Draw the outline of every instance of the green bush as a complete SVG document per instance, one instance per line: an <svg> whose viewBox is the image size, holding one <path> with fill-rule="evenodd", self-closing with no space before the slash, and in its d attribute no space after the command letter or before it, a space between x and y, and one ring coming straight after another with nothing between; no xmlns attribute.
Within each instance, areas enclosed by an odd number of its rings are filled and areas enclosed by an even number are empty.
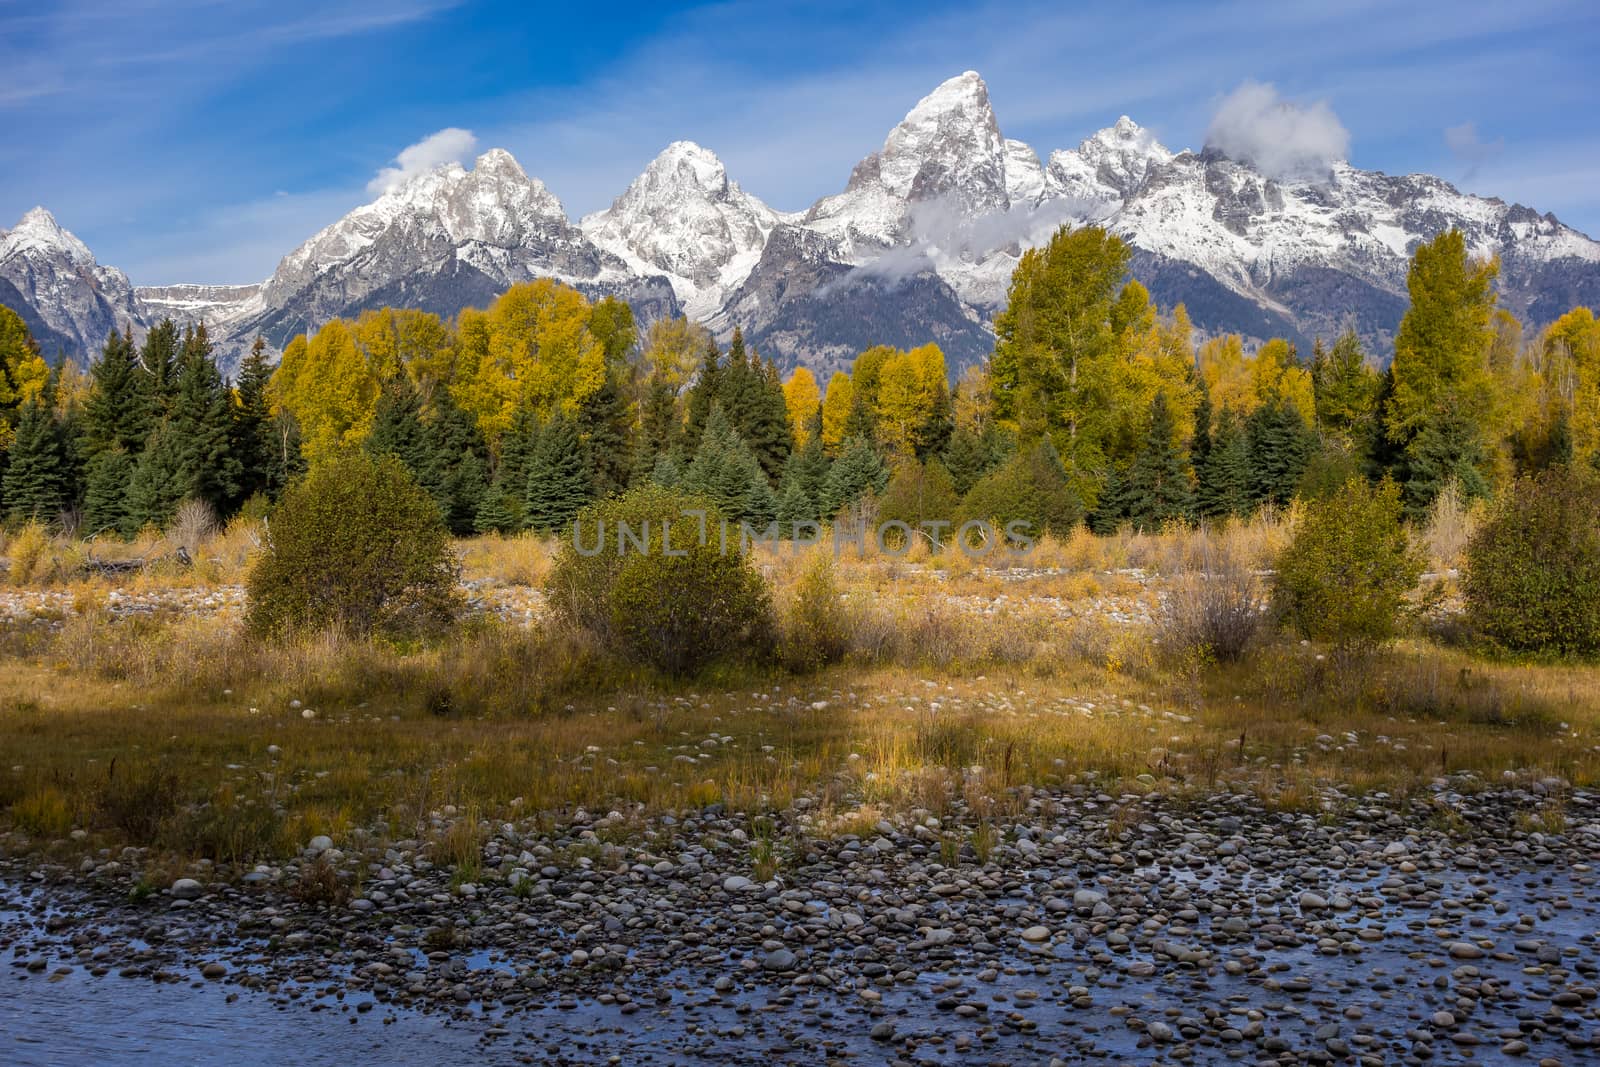
<svg viewBox="0 0 1600 1067"><path fill-rule="evenodd" d="M1510 650L1589 654L1600 651L1600 476L1557 468L1518 482L1477 529L1467 545L1464 585L1469 623L1493 642Z"/></svg>
<svg viewBox="0 0 1600 1067"><path fill-rule="evenodd" d="M1065 538L1083 519L1082 505L1067 479L1058 455L1047 439L1032 448L1015 454L999 467L985 475L971 488L963 504L962 519L993 522L1003 532L1007 524L1013 522L1027 523L1024 534L1036 540L1047 532Z"/></svg>
<svg viewBox="0 0 1600 1067"><path fill-rule="evenodd" d="M1424 568L1419 554L1411 547L1402 520L1403 511L1399 487L1387 479L1375 487L1360 477L1350 479L1334 494L1310 503L1293 539L1279 559L1272 602L1282 618L1304 638L1329 642L1347 651L1376 647L1395 636L1405 611L1407 595L1413 590Z"/></svg>
<svg viewBox="0 0 1600 1067"><path fill-rule="evenodd" d="M255 634L276 637L333 627L359 637L374 633L413 635L446 628L459 612L458 563L437 506L397 459L352 452L321 463L288 490L269 519L265 550L249 575L249 626Z"/></svg>
<svg viewBox="0 0 1600 1067"><path fill-rule="evenodd" d="M630 661L647 665L675 677L689 677L715 662L739 659L766 659L773 653L773 612L765 584L744 553L737 526L729 527L724 541L720 515L706 498L651 484L588 507L577 517L572 536L559 550L546 591L555 616L596 634L606 646ZM705 538L699 520L689 512L705 512ZM624 523L632 539L622 537Z"/></svg>

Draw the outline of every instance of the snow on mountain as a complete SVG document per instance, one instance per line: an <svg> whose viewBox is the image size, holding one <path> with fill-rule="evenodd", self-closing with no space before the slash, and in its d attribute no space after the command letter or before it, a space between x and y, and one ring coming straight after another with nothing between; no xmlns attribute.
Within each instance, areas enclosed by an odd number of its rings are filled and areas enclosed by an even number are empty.
<svg viewBox="0 0 1600 1067"><path fill-rule="evenodd" d="M641 275L615 254L598 249L569 219L559 200L537 178L530 178L508 152L496 148L479 157L470 171L456 162L409 178L321 231L285 257L260 290L261 311L238 320L233 332L252 336L259 332L279 346L296 333L315 329L328 319L383 305L412 306L450 317L466 306L484 306L510 285L543 277L555 278L595 298L611 294L628 299L645 318L677 312L678 305L669 283L659 275Z"/></svg>
<svg viewBox="0 0 1600 1067"><path fill-rule="evenodd" d="M775 211L730 180L723 162L712 152L690 141L678 141L667 146L608 208L588 215L579 223L584 234L601 249L615 254L640 275L661 274L668 278L687 315L707 320L716 314L728 292L744 281L757 262L773 228L790 217Z"/></svg>
<svg viewBox="0 0 1600 1067"><path fill-rule="evenodd" d="M99 264L87 246L40 206L26 212L13 230L0 230L0 303L19 312L47 354L79 355L99 351L112 329L126 329L139 323L130 281L121 270Z"/></svg>
<svg viewBox="0 0 1600 1067"><path fill-rule="evenodd" d="M786 363L830 370L873 342L911 345L937 339L955 366L984 357L993 343L989 328L1020 254L1065 224L1102 223L1134 247L1132 269L1164 307L1183 301L1200 329L1309 340L1354 324L1377 352L1386 349L1405 306L1405 274L1416 245L1453 226L1462 230L1475 254L1499 256L1501 303L1533 322L1545 322L1578 303L1600 304L1600 244L1546 214L1467 193L1429 175L1392 176L1336 162L1320 180L1278 180L1213 148L1175 153L1127 116L1043 161L1030 145L1003 136L982 78L969 70L923 97L854 170L844 188L797 215L777 212L737 185L715 154L689 141L670 143L609 207L572 223L556 196L501 149L484 153L470 169L454 163L413 176L306 240L259 286L132 287L40 208L0 235L0 302L18 307L44 342L78 356L97 351L111 326L143 325L163 316L208 323L229 355L243 350L258 332L276 345L331 318L390 303L446 314L487 303L513 282L552 276L592 296L621 295L644 319L684 309L725 335L739 324L758 349Z"/></svg>

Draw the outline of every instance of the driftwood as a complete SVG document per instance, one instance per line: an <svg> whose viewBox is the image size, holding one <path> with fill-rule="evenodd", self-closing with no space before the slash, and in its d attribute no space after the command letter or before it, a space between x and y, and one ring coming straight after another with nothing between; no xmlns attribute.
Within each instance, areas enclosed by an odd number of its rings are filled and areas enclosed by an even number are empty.
<svg viewBox="0 0 1600 1067"><path fill-rule="evenodd" d="M89 551L84 565L87 570L101 576L125 575L141 571L166 559L173 559L185 567L192 566L193 560L186 548L180 545L170 554L114 560L98 559Z"/></svg>

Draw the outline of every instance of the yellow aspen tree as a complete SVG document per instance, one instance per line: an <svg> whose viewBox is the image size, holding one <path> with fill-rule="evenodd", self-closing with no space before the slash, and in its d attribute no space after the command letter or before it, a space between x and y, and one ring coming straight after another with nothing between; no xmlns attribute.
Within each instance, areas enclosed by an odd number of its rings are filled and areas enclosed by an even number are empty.
<svg viewBox="0 0 1600 1067"><path fill-rule="evenodd" d="M783 392L787 417L797 448L803 448L810 440L812 423L821 404L821 394L813 373L807 368L803 366L797 368L783 386Z"/></svg>
<svg viewBox="0 0 1600 1067"><path fill-rule="evenodd" d="M825 449L829 455L836 455L843 441L845 430L854 401L854 388L850 375L842 371L836 371L829 382L822 406L822 438Z"/></svg>

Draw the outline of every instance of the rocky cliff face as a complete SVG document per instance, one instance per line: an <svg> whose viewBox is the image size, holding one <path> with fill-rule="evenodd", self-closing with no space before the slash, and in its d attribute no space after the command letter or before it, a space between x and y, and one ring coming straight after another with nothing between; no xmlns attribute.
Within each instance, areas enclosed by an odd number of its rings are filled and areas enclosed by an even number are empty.
<svg viewBox="0 0 1600 1067"><path fill-rule="evenodd" d="M111 329L125 329L140 322L130 281L120 270L98 264L90 250L41 206L26 212L12 231L0 230L0 303L19 312L47 355L82 356L100 351Z"/></svg>

